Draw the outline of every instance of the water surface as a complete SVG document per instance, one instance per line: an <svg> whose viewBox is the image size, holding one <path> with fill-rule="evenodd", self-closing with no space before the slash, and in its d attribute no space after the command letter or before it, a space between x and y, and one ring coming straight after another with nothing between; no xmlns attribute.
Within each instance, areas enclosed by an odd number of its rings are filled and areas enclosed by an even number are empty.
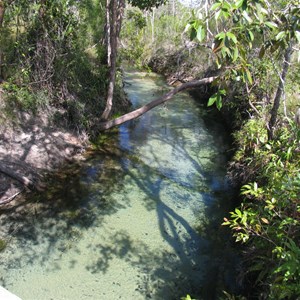
<svg viewBox="0 0 300 300"><path fill-rule="evenodd" d="M220 225L222 218L230 208L231 193L225 177L228 149L227 136L223 124L215 120L215 115L196 102L187 94L182 93L166 105L155 109L138 119L121 126L118 132L101 137L105 141L99 150L90 155L80 167L72 166L66 173L58 175L59 181L45 193L38 196L38 202L23 205L15 209L8 220L0 227L10 236L7 248L1 253L0 284L24 300L103 299L176 299L189 294L198 299L219 299L220 288L230 289L232 285L231 266L233 257ZM126 91L134 106L140 106L166 92L168 88L158 76L150 76L144 73L133 72L126 74Z"/></svg>

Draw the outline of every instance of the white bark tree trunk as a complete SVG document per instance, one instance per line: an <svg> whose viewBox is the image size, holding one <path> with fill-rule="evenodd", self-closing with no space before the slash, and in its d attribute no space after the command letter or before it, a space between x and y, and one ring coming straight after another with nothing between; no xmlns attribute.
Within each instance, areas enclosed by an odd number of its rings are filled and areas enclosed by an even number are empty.
<svg viewBox="0 0 300 300"><path fill-rule="evenodd" d="M125 4L125 0L107 0L106 13L106 19L107 25L106 23L107 33L107 62L109 69L109 82L108 86L106 102L106 106L102 114L101 119L104 120L108 120L112 110L113 104L113 97L115 84L116 72L116 65L117 55L118 41L120 33L122 22Z"/></svg>

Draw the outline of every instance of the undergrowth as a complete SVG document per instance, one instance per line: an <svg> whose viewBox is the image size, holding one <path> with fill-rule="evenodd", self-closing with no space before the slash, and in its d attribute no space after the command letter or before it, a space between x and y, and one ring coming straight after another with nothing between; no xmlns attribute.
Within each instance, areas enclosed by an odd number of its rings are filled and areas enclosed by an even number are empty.
<svg viewBox="0 0 300 300"><path fill-rule="evenodd" d="M230 213L230 217L225 219L223 224L231 228L236 241L246 245L243 266L245 282L249 281L256 286L247 292L252 295L249 299L296 299L300 294L300 250L299 245L300 237L299 223L300 219L300 129L290 118L277 129L275 140L268 141L264 124L261 120L251 119L234 135L240 147L234 159L244 178L248 183L243 186L241 190L242 202L240 206Z"/></svg>

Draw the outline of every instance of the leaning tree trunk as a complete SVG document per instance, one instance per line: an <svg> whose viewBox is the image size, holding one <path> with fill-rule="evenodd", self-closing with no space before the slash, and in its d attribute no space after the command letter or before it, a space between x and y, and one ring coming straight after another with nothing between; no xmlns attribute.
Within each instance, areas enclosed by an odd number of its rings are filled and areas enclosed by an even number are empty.
<svg viewBox="0 0 300 300"><path fill-rule="evenodd" d="M286 49L284 56L284 60L281 75L279 81L278 86L271 111L271 113L270 111L271 117L268 126L268 139L271 140L274 138L274 134L275 126L277 119L278 112L282 95L284 92L284 86L286 77L289 67L293 50L292 49L292 45L288 45L290 46Z"/></svg>
<svg viewBox="0 0 300 300"><path fill-rule="evenodd" d="M183 84L167 93L166 94L139 108L118 118L108 121L100 123L99 128L100 132L122 124L126 122L136 118L144 114L155 107L170 100L174 95L182 91L187 89L199 87L199 86L209 84L213 82L218 77L210 77L199 80L196 80L189 82Z"/></svg>
<svg viewBox="0 0 300 300"><path fill-rule="evenodd" d="M116 72L116 65L117 55L118 41L120 33L123 16L124 9L125 5L125 0L107 0L106 13L106 19L107 25L106 23L107 33L107 61L109 69L109 81L107 93L106 104L105 110L102 114L101 119L103 120L107 120L111 113L113 105L113 96L115 84Z"/></svg>

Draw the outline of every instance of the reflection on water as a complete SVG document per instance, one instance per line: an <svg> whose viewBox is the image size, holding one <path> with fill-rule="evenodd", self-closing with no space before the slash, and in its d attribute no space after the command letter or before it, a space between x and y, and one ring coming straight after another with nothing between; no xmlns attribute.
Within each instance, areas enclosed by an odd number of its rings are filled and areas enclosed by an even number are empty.
<svg viewBox="0 0 300 300"><path fill-rule="evenodd" d="M136 120L122 126L117 134L113 134L99 152L92 155L79 167L72 167L64 174L59 175L55 185L42 195L38 195L40 201L23 204L13 210L6 222L0 225L9 236L8 246L1 254L0 283L25 300L64 299L179 299L189 293L197 299L219 299L220 287L229 290L234 287L231 267L234 257L224 237L224 232L220 225L221 220L230 207L230 190L225 179L225 172L227 147L224 127L219 123L212 122L213 115L194 102L187 94L182 94L165 106L157 108ZM127 92L134 105L140 105L157 97L165 87L159 77L148 77L141 73L129 73L127 77Z"/></svg>

